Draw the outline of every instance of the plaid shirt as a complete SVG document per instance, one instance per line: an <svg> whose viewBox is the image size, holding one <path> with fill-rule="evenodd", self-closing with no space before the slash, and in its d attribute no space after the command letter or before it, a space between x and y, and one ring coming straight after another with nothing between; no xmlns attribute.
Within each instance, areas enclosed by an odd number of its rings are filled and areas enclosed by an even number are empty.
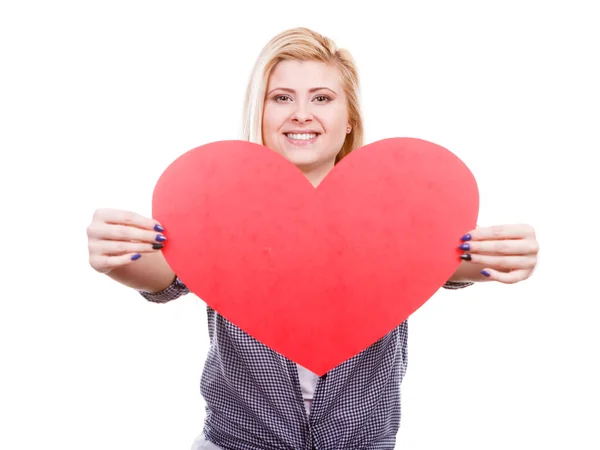
<svg viewBox="0 0 600 450"><path fill-rule="evenodd" d="M224 450L264 450L277 449L300 450L351 450L355 449L382 450L394 449L401 416L400 386L407 369L407 349L408 321L404 322L366 349L319 378L314 395L310 415L306 415L296 364L256 340L207 306L210 346L201 380L201 392L206 404L206 414L203 433L206 439ZM139 292L145 299L157 303L169 302L190 291L177 277L164 291L156 293ZM474 283L447 282L443 287L447 289L461 289Z"/></svg>

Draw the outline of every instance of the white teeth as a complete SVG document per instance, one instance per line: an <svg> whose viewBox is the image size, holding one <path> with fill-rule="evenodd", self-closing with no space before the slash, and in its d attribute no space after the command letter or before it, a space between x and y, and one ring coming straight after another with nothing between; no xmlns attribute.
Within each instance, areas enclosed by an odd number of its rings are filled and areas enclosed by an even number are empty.
<svg viewBox="0 0 600 450"><path fill-rule="evenodd" d="M286 137L287 135L290 139L297 140L309 140L314 138L318 135L314 133L308 134L300 134L286 133Z"/></svg>

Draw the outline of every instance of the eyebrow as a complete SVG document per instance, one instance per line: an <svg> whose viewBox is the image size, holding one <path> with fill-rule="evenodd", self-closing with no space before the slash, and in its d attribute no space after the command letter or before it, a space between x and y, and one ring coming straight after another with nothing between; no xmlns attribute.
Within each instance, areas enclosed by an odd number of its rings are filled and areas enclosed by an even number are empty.
<svg viewBox="0 0 600 450"><path fill-rule="evenodd" d="M269 95L273 92L278 90L294 94L296 93L293 89L281 87L279 87L273 89L266 94ZM317 91L323 90L327 90L331 92L336 95L338 95L335 91L327 87L314 87L309 90L309 93L313 93Z"/></svg>

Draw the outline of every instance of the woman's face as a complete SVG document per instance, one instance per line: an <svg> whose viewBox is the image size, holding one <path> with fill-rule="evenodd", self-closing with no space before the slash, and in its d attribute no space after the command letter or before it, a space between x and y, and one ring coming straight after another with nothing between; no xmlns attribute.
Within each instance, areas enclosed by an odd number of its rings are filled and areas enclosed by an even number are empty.
<svg viewBox="0 0 600 450"><path fill-rule="evenodd" d="M268 83L263 116L263 141L266 146L285 157L315 181L319 182L334 165L336 156L339 152L347 135L349 126L348 119L347 101L339 72L336 68L321 62L309 61L283 61L276 66Z"/></svg>

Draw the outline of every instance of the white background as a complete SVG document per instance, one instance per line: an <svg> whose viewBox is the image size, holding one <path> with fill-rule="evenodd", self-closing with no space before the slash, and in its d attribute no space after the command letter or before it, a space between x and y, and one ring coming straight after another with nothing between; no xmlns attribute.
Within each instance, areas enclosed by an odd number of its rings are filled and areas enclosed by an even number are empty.
<svg viewBox="0 0 600 450"><path fill-rule="evenodd" d="M2 277L0 324L0 449L187 449L202 428L203 406L198 387L208 341L203 302L191 295L167 305L151 305L134 292L93 271L88 264L86 228L96 207L126 208L150 216L152 190L159 175L177 156L203 143L239 137L244 89L255 57L270 37L289 27L306 26L332 37L339 45L350 49L359 64L368 143L385 137L408 136L424 138L445 146L464 160L477 177L481 195L480 225L524 222L535 226L542 250L535 277L518 285L483 284L461 291L441 291L411 317L408 372L403 387L403 419L397 447L404 450L443 448L477 449L600 448L598 287L598 164L600 116L598 13L593 1L405 1L390 3L372 1L338 3L263 1L245 3L126 1L82 2L5 2L0 9L1 83L0 90Z"/></svg>

